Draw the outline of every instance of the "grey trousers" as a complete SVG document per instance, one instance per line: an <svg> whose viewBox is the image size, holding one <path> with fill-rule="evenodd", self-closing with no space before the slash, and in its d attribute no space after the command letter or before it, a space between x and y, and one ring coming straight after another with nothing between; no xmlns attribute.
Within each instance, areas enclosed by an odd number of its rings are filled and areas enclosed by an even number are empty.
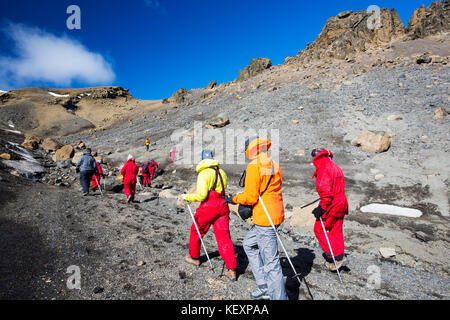
<svg viewBox="0 0 450 320"><path fill-rule="evenodd" d="M271 300L287 300L288 298L286 293L284 280L282 272L278 250L278 246L276 234L272 227L265 227L254 225L244 238L243 246L246 253L253 273L258 286L268 286L268 294Z"/></svg>

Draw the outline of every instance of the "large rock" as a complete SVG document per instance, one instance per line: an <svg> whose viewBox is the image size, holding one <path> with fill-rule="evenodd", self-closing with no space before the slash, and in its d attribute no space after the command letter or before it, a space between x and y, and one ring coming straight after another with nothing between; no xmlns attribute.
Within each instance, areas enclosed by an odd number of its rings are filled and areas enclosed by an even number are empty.
<svg viewBox="0 0 450 320"><path fill-rule="evenodd" d="M423 38L429 36L450 31L450 5L448 1L438 1L431 3L427 9L424 4L420 8L416 9L409 21L407 29L408 38L411 39Z"/></svg>
<svg viewBox="0 0 450 320"><path fill-rule="evenodd" d="M59 149L61 147L59 143L50 138L45 138L47 139L44 139L41 146L42 146L42 148L48 152L51 151L55 151Z"/></svg>
<svg viewBox="0 0 450 320"><path fill-rule="evenodd" d="M68 160L72 159L72 158L74 154L74 149L72 145L65 145L56 151L54 158L55 162L59 162L61 161Z"/></svg>
<svg viewBox="0 0 450 320"><path fill-rule="evenodd" d="M179 195L174 191L170 189L165 189L160 192L158 196L161 198L174 199L178 199L178 197Z"/></svg>
<svg viewBox="0 0 450 320"><path fill-rule="evenodd" d="M226 126L231 123L230 122L229 118L224 114L219 114L219 115L210 120L207 126L207 128L221 128Z"/></svg>
<svg viewBox="0 0 450 320"><path fill-rule="evenodd" d="M354 146L362 147L360 148L366 152L377 153L381 153L388 150L391 145L391 139L389 135L384 132L366 131L362 131L355 140L350 143Z"/></svg>
<svg viewBox="0 0 450 320"><path fill-rule="evenodd" d="M256 58L252 59L249 65L244 69L239 71L239 76L236 80L236 82L240 82L248 79L251 78L267 69L269 69L272 65L271 60L267 58Z"/></svg>
<svg viewBox="0 0 450 320"><path fill-rule="evenodd" d="M72 160L72 162L75 166L79 160L83 155L84 152L76 152L73 157Z"/></svg>
<svg viewBox="0 0 450 320"><path fill-rule="evenodd" d="M184 103L186 94L189 92L183 88L181 88L171 96L168 100L169 102L173 103L177 103L179 104Z"/></svg>
<svg viewBox="0 0 450 320"><path fill-rule="evenodd" d="M433 117L433 119L438 120L443 119L447 116L447 112L443 109L441 107L436 110L435 111Z"/></svg>
<svg viewBox="0 0 450 320"><path fill-rule="evenodd" d="M35 150L39 147L40 139L34 136L27 136L21 146L29 150Z"/></svg>
<svg viewBox="0 0 450 320"><path fill-rule="evenodd" d="M214 80L212 81L207 85L207 89L212 89L216 87L217 86L217 82L218 81Z"/></svg>
<svg viewBox="0 0 450 320"><path fill-rule="evenodd" d="M405 33L405 28L397 12L393 9L382 8L378 12L365 10L353 13L349 11L341 13L335 17L329 19L317 39L309 46L304 50L300 51L297 58L301 62L306 64L311 61L330 58L339 59L343 60L359 52L363 52L372 48L378 48L387 45L392 41L403 37ZM376 18L379 13L379 19Z"/></svg>

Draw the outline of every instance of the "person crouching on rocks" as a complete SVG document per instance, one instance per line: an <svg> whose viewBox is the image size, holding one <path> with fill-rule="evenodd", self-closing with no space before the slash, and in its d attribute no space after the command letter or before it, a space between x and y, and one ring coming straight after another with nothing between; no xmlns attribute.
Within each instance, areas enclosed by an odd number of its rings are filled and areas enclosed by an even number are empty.
<svg viewBox="0 0 450 320"><path fill-rule="evenodd" d="M324 252L325 264L326 268L332 271L336 271L336 267L334 264L331 251L333 252L338 269L346 265L347 261L344 252L343 222L345 217L348 213L348 204L345 192L345 181L342 169L332 161L334 155L331 151L323 149L314 149L312 152L313 162L316 169L312 179L316 178L316 188L320 198L319 206L312 211L317 220L314 226L314 232L321 247ZM331 246L331 250L327 241L320 218L322 218L328 237Z"/></svg>
<svg viewBox="0 0 450 320"><path fill-rule="evenodd" d="M87 196L89 193L89 189L91 181L93 176L97 171L97 167L96 162L94 158L91 153L91 149L87 148L84 152L82 156L79 160L76 165L76 171L80 173L80 183L82 187L83 192L83 196Z"/></svg>
<svg viewBox="0 0 450 320"><path fill-rule="evenodd" d="M203 150L201 160L196 169L198 173L196 194L186 194L181 196L182 199L189 202L202 202L197 210L194 217L200 232L202 239L206 234L211 226L213 226L219 252L225 263L227 269L224 274L232 281L236 281L236 271L237 265L234 248L230 235L229 224L229 214L230 212L228 204L224 199L227 182L227 176L225 172L219 168L219 162L213 159L213 153L208 150ZM186 262L199 266L200 262L199 258L200 256L201 242L194 224L192 224L190 231L189 252L185 257Z"/></svg>
<svg viewBox="0 0 450 320"><path fill-rule="evenodd" d="M123 180L124 192L127 197L127 202L129 203L134 201L137 181L137 176L139 169L140 168L136 165L135 160L132 155L129 155L126 163L121 170L121 173L123 177Z"/></svg>
<svg viewBox="0 0 450 320"><path fill-rule="evenodd" d="M103 173L101 165L99 161L96 161L96 166L97 170L94 174L91 180L92 185L92 189L94 192L98 189L96 188L101 188L100 183L101 177L105 177L105 175Z"/></svg>
<svg viewBox="0 0 450 320"><path fill-rule="evenodd" d="M252 161L247 167L245 178L244 192L233 196L226 196L227 202L252 207L253 226L243 239L243 246L248 258L258 288L250 295L255 300L267 299L276 300L288 300L278 249L277 235L270 222L259 199L261 197L277 230L284 220L284 210L282 194L282 175L280 166L269 157L268 151L271 146L270 140L254 137L247 140L245 144L245 156Z"/></svg>

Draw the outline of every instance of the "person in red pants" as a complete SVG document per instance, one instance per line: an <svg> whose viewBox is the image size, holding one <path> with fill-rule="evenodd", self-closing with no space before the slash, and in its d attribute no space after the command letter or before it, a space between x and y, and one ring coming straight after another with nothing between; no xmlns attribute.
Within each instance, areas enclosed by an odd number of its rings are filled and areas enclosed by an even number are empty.
<svg viewBox="0 0 450 320"><path fill-rule="evenodd" d="M331 251L324 232L320 218L322 218L336 263L338 269L347 264L347 261L344 252L343 224L344 218L348 213L348 204L345 192L345 179L341 168L332 161L333 155L331 151L323 149L314 149L312 152L313 162L316 169L312 179L316 178L316 188L320 198L319 206L312 211L317 220L314 226L314 232L324 253L324 257L326 261L325 266L332 271L336 270L331 254Z"/></svg>
<svg viewBox="0 0 450 320"><path fill-rule="evenodd" d="M170 163L173 163L176 153L178 153L178 151L174 145L170 151L170 159L171 157Z"/></svg>
<svg viewBox="0 0 450 320"><path fill-rule="evenodd" d="M143 181L142 185L145 187L146 186L150 187L151 185L151 175L150 166L150 162L146 162L142 167L142 171Z"/></svg>
<svg viewBox="0 0 450 320"><path fill-rule="evenodd" d="M224 274L232 281L236 281L236 271L237 265L234 248L230 235L229 224L229 215L230 211L227 203L224 199L227 182L227 177L225 172L219 168L219 162L213 159L212 151L206 150L202 151L202 160L196 168L198 173L197 184L197 193L183 195L182 198L189 202L202 202L197 210L194 218L198 227L202 239L206 234L212 225L218 246L219 253L223 259L227 269ZM193 223L190 230L189 252L185 257L186 262L196 265L200 265L200 256L201 242L196 228Z"/></svg>
<svg viewBox="0 0 450 320"><path fill-rule="evenodd" d="M156 161L152 160L149 162L149 166L150 178L153 179L155 173L158 166L158 163Z"/></svg>
<svg viewBox="0 0 450 320"><path fill-rule="evenodd" d="M99 161L96 161L97 168L97 172L93 175L91 182L93 191L96 191L99 186L100 188L102 187L98 185L100 184L101 177L105 177L104 176L101 165Z"/></svg>
<svg viewBox="0 0 450 320"><path fill-rule="evenodd" d="M123 167L121 170L121 173L123 177L124 192L127 197L127 202L133 202L135 197L135 193L137 180L137 176L139 169L140 168L136 165L135 160L132 155L129 155L128 158L127 162Z"/></svg>

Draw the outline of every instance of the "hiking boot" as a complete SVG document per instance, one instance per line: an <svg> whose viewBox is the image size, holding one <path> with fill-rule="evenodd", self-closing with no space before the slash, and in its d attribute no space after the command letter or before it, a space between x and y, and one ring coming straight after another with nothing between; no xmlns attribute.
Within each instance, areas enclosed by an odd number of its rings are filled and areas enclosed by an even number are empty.
<svg viewBox="0 0 450 320"><path fill-rule="evenodd" d="M347 265L348 263L348 262L345 256L340 260L336 260L336 263L337 264L335 266L334 262L325 262L325 266L328 270L332 271L336 271L336 266L337 265L338 270L343 267Z"/></svg>
<svg viewBox="0 0 450 320"><path fill-rule="evenodd" d="M132 196L131 195L127 197L127 201L129 204L132 200Z"/></svg>
<svg viewBox="0 0 450 320"><path fill-rule="evenodd" d="M87 196L89 194L85 192L84 191L83 196Z"/></svg>
<svg viewBox="0 0 450 320"><path fill-rule="evenodd" d="M258 286L258 287L255 291L251 293L251 298L255 300L270 300L270 297L267 292L267 286Z"/></svg>
<svg viewBox="0 0 450 320"><path fill-rule="evenodd" d="M236 281L237 278L236 271L235 269L227 269L224 273L224 275L230 279L232 281Z"/></svg>
<svg viewBox="0 0 450 320"><path fill-rule="evenodd" d="M188 253L184 258L187 263L192 264L196 266L199 266L200 265L200 261L201 260L197 259L192 258Z"/></svg>

